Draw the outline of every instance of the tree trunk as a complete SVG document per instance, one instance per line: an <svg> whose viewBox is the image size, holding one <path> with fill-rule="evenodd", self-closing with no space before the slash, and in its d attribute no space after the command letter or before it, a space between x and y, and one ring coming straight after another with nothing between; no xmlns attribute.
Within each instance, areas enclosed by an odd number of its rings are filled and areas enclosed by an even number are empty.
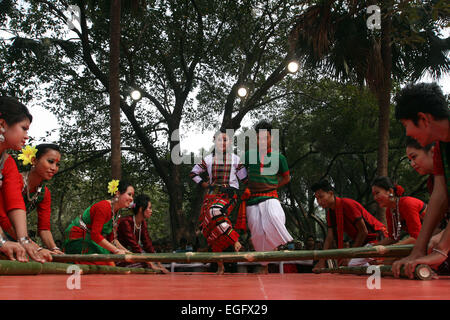
<svg viewBox="0 0 450 320"><path fill-rule="evenodd" d="M181 238L185 238L188 242L193 240L191 236L194 230L190 230L190 225L186 216L183 209L183 190L182 181L180 175L180 166L175 164L171 163L169 169L170 173L170 182L167 187L168 187L169 198L170 208L169 207L170 215L172 242L175 249L178 245Z"/></svg>
<svg viewBox="0 0 450 320"><path fill-rule="evenodd" d="M121 0L113 0L111 4L110 21L110 61L109 80L110 102L110 114L111 136L111 173L112 179L121 179L121 160L120 137L120 104L119 81L119 69L120 47L120 26L121 4Z"/></svg>
<svg viewBox="0 0 450 320"><path fill-rule="evenodd" d="M377 166L377 174L380 176L388 176L389 135L390 117L390 99L392 80L391 81L392 65L391 32L392 24L392 1L385 1L383 4L381 23L381 56L383 65L381 66L382 74L382 78L377 89L377 98L379 105L379 140ZM378 218L382 223L386 224L385 210L381 210L381 207L378 211Z"/></svg>

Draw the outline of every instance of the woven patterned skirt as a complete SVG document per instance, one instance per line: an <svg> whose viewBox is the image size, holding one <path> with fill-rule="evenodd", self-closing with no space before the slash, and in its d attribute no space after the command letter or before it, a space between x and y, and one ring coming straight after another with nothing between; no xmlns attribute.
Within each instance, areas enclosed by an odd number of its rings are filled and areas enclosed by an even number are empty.
<svg viewBox="0 0 450 320"><path fill-rule="evenodd" d="M232 224L228 216L234 208L235 203L235 199L230 197L226 194L207 194L203 203L199 220L202 232L213 252L221 252L238 241L239 235L233 228Z"/></svg>

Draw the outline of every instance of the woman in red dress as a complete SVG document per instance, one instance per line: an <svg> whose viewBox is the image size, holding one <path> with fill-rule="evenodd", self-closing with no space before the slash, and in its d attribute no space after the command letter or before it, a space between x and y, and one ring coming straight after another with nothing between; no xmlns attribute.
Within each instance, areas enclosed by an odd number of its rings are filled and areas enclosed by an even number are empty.
<svg viewBox="0 0 450 320"><path fill-rule="evenodd" d="M58 172L61 156L59 147L54 144L40 144L34 149L34 153L27 159L32 166L29 171L22 173L23 180L22 195L25 203L27 215L32 213L36 209L38 216L38 232L44 245L54 254L62 254L62 251L55 244L51 231L51 194L49 190L43 183L49 180ZM15 230L11 224L10 220L6 217L2 217L0 224L5 233L15 240L17 238Z"/></svg>
<svg viewBox="0 0 450 320"><path fill-rule="evenodd" d="M10 97L0 97L0 184L0 216L8 217L16 231L18 242L7 241L6 237L0 227L0 251L7 255L10 259L14 260L14 254L18 260L24 262L28 260L27 255L33 259L42 263L53 260L51 256L48 252L42 251L36 243L32 242L28 236L25 204L22 197L22 178L12 157L6 153L8 149L20 150L28 139L28 133L29 127L32 121L32 117L27 108L15 99Z"/></svg>
<svg viewBox="0 0 450 320"><path fill-rule="evenodd" d="M402 196L404 192L403 188L399 185L395 185L389 177L382 176L376 178L372 184L372 192L374 199L380 207L386 208L386 218L388 230L388 237L376 243L381 245L398 244L414 244L417 238L421 228L424 215L425 215L427 206L424 202L416 198L407 196ZM408 238L402 240L402 236L409 234Z"/></svg>
<svg viewBox="0 0 450 320"><path fill-rule="evenodd" d="M150 199L147 195L138 195L135 199L132 210L133 210L134 215L125 216L119 219L118 232L118 240L127 249L134 253L155 253L151 238L148 231L146 220L150 218L152 214L152 206ZM164 273L170 273L167 269L159 263L148 262L149 263L121 263L117 266L132 267L149 267L155 270L161 271Z"/></svg>
<svg viewBox="0 0 450 320"><path fill-rule="evenodd" d="M63 246L64 252L68 254L125 254L129 252L122 245L118 240L117 233L120 210L129 207L133 200L134 194L134 187L129 183L123 180L114 180L109 183L118 182L117 186L109 190L110 194L113 195L113 199L100 201L90 206L80 215L73 220L65 230L65 240ZM105 264L114 265L114 262L106 262L84 263L82 264Z"/></svg>

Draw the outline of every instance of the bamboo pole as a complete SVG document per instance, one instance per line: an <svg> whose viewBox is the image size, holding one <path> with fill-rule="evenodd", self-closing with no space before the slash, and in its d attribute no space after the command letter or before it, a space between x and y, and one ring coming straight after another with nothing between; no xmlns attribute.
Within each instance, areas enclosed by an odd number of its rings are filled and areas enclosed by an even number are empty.
<svg viewBox="0 0 450 320"><path fill-rule="evenodd" d="M70 266L74 266L74 264L70 264L53 262L48 262L43 264L33 261L24 263L22 262L7 260L0 260L0 275L27 275L50 274L68 274L67 270ZM162 272L143 268L130 268L99 265L88 265L79 264L75 265L80 269L81 274L145 274L160 273Z"/></svg>
<svg viewBox="0 0 450 320"><path fill-rule="evenodd" d="M352 267L344 266L334 268L323 268L316 271L318 273L332 273L347 274L368 275L372 274L371 272L367 273L367 268L369 267L363 266ZM420 264L416 266L414 273L414 278L420 280L430 280L433 276L434 273L428 265ZM379 267L381 276L393 276L392 267L391 265L380 265L376 266ZM403 265L400 270L400 278L410 278L405 274Z"/></svg>
<svg viewBox="0 0 450 320"><path fill-rule="evenodd" d="M122 262L167 262L189 263L200 262L204 263L213 262L248 262L271 261L284 261L307 260L350 258L389 257L404 257L409 255L414 245L392 245L390 246L380 246L326 250L292 250L261 252L207 252L165 253L127 254L123 255L113 254L94 254L90 255L76 254L54 255L53 260L57 262L72 262L76 261L91 262L101 262L105 261Z"/></svg>

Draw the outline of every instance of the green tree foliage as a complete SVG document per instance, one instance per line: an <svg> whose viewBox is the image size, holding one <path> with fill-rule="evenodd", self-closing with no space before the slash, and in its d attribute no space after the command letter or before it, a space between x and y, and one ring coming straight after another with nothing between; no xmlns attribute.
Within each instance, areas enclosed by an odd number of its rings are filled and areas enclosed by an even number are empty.
<svg viewBox="0 0 450 320"><path fill-rule="evenodd" d="M185 212L193 209L183 202L191 197L187 189L187 169L173 163L170 158L172 149L178 143L170 139L173 133L179 129L182 121L189 123L195 120L216 126L239 127L244 116L250 111L261 107L272 93L271 89L286 76L285 64L287 57L287 36L295 9L290 1L210 1L204 0L176 1L141 2L137 10L122 9L120 46L121 138L123 156L129 159L139 157L146 170L152 170L169 202L170 227L174 244L181 237L190 238L199 212ZM56 115L61 124L60 143L73 160L66 165L70 167L107 154L110 139L108 103L109 79L109 6L107 1L74 1L80 9L80 22L72 32L67 27L67 1L29 0L10 6L3 24L11 37L3 42L0 53L2 85L0 89L3 93L16 96L25 101L34 98ZM250 87L250 93L245 101L236 98L236 88L244 82ZM130 101L129 94L131 88L140 89L143 99L137 102ZM88 172L82 177L88 181L92 179ZM199 105L194 104L194 95L198 95Z"/></svg>
<svg viewBox="0 0 450 320"><path fill-rule="evenodd" d="M297 15L307 8L303 2L247 0L238 1L180 0L141 1L138 6L122 0L120 52L120 85L122 176L134 183L137 193L149 193L155 209L150 224L151 233L157 239L170 239L174 246L182 236L193 242L203 193L187 176L193 165L176 165L171 160L171 151L177 143L169 138L185 123L190 128L208 129L221 127L238 129L245 117L268 118L282 130L282 152L286 154L292 172L293 182L281 192L281 199L286 209L289 230L301 240L309 233L314 234L323 216L315 206L309 187L311 183L322 177L330 177L341 195L355 198L369 207L371 203L369 184L376 171L377 143L375 131L378 121L374 97L362 87L332 82L330 70L319 65L305 66L300 75L289 76L284 65L294 56L289 50L288 37ZM54 234L58 240L69 222L95 201L107 198L106 189L110 174L109 83L109 1L74 1L81 8L80 23L72 32L67 27L67 1L32 0L16 2L3 0L0 7L0 27L4 35L0 42L0 93L39 103L56 116L61 124L59 143L63 150L63 167L50 183L53 201ZM413 174L404 159L403 129L392 120L389 159L392 164L389 173L412 193L419 189L422 179ZM240 84L249 87L249 95L243 99L235 97ZM131 88L139 89L144 97L136 102L128 98ZM420 16L426 23L430 16ZM46 119L34 119L42 123Z"/></svg>

